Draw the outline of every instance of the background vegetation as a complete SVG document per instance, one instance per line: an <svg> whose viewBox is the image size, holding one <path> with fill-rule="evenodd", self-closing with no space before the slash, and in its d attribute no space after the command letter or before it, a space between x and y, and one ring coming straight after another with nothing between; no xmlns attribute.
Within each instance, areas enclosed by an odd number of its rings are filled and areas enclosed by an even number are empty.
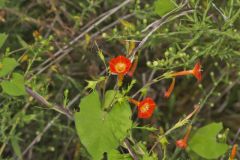
<svg viewBox="0 0 240 160"><path fill-rule="evenodd" d="M137 118L136 109L132 106L132 116L133 126L126 136L128 141L120 144L118 149L104 155L105 159L150 159L228 159L233 144L239 144L240 122L240 66L240 0L191 0L187 1L153 0L125 0L120 1L108 0L0 0L0 79L1 83L0 108L0 159L33 159L38 160L59 159L91 159L91 155L81 142L78 136L73 119L73 114L79 110L80 99L92 92L91 88L96 88L100 93L104 93L103 86L106 85L106 90L113 89L116 80L116 76L110 76L108 81L104 80L109 59L119 55L137 54L139 58L138 65L133 77L126 76L124 80L124 88L130 87L126 92L128 96L132 96L140 89L135 98L150 96L154 99L157 105L154 115L150 119L144 120ZM164 79L148 87L144 87L156 77L170 72L193 68L194 64L200 60L203 67L203 80L199 83L191 76L177 78L175 88L170 98L166 100L163 95L171 83L171 79ZM186 129L186 124L193 124L192 132L194 136L190 140L190 146L185 150L179 150L175 145L176 140L184 136ZM190 120L185 118L193 111L196 104L201 105L201 110ZM98 134L98 130L92 130L88 132ZM202 126L208 127L204 130L200 130ZM202 146L194 146L195 142ZM201 147L208 149L202 151ZM236 158L240 158L239 152Z"/></svg>

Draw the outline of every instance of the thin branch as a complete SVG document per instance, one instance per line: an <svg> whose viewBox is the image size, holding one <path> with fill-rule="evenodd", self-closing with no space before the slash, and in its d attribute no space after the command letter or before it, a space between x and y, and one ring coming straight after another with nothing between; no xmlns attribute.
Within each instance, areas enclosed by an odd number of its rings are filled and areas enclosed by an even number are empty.
<svg viewBox="0 0 240 160"><path fill-rule="evenodd" d="M38 75L44 71L51 66L57 62L61 62L59 61L61 60L73 50L73 48L69 48L63 51L65 52L59 56L48 64L47 63L44 67L43 65L40 70L33 76L28 79L29 80L31 80L33 77Z"/></svg>
<svg viewBox="0 0 240 160"><path fill-rule="evenodd" d="M37 143L39 142L44 134L54 123L60 116L62 114L59 114L51 120L44 128L42 132L36 136L33 140L23 152L22 155L23 156Z"/></svg>
<svg viewBox="0 0 240 160"><path fill-rule="evenodd" d="M96 36L105 31L119 23L120 23L120 20L124 20L129 18L133 16L134 15L136 14L132 13L130 14L128 14L122 17L110 24L104 27L97 32L91 35L91 39L94 39Z"/></svg>
<svg viewBox="0 0 240 160"><path fill-rule="evenodd" d="M162 135L161 134L158 138L158 141L154 143L154 144L151 148L149 152L150 154L153 151L156 146L160 143L159 141L163 138L170 134L172 131L177 129L182 126L186 125L193 116L194 119L194 115L197 115L200 110L201 109L199 105L195 105L194 108L194 110L183 119L178 121L175 125L168 130Z"/></svg>
<svg viewBox="0 0 240 160"><path fill-rule="evenodd" d="M83 38L87 33L91 31L97 26L103 22L112 15L120 9L132 1L134 0L125 0L125 1L116 7L106 12L108 13L100 19L89 27L79 35L76 37L71 41L70 41L68 45L66 45L59 50L52 56L46 60L41 64L36 68L43 68L43 66L46 66L50 61L58 56L72 45L78 41L79 41L79 39ZM45 69L40 69L42 70L38 71L35 75L42 73Z"/></svg>
<svg viewBox="0 0 240 160"><path fill-rule="evenodd" d="M56 104L52 104L49 102L42 96L36 92L31 89L32 88L26 87L25 88L26 92L41 104L53 109L65 115L70 119L72 120L73 119L73 115L72 114L68 109L63 107Z"/></svg>
<svg viewBox="0 0 240 160"><path fill-rule="evenodd" d="M123 143L127 149L129 153L132 157L134 160L139 160L136 153L135 152L129 142L128 139L125 139Z"/></svg>
<svg viewBox="0 0 240 160"><path fill-rule="evenodd" d="M153 29L151 30L150 30L148 34L143 38L139 44L133 51L131 55L133 58L135 55L138 51L138 50L142 48L142 47L147 41L150 36L162 26L166 23L173 20L178 18L189 13L193 12L195 10L189 9L182 9L187 6L187 3L183 4L182 6L171 12L162 17L161 19L157 20L146 27L143 31L144 32L150 29L151 28ZM175 17L172 17L173 16Z"/></svg>
<svg viewBox="0 0 240 160"><path fill-rule="evenodd" d="M39 20L39 19L37 20L29 16L17 11L17 10L10 8L4 8L4 10L11 14L12 14L21 18L26 21L37 25L40 26L49 28L55 32L57 32L57 33L61 31L57 29L48 24L43 21Z"/></svg>

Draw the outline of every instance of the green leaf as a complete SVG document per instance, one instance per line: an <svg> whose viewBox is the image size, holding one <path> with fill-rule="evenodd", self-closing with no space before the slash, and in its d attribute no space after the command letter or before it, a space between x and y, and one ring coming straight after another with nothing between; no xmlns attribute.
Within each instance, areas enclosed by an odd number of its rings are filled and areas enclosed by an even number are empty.
<svg viewBox="0 0 240 160"><path fill-rule="evenodd" d="M11 139L11 144L15 153L19 159L22 159L20 146L19 145L18 138L16 136L12 136Z"/></svg>
<svg viewBox="0 0 240 160"><path fill-rule="evenodd" d="M222 123L212 123L210 124L205 126L197 130L197 131L193 136L189 142L189 146L191 150L192 150L199 155L204 158L209 159L216 159L220 156L224 154L228 149L228 145L224 143L218 143L216 138L218 133L223 129Z"/></svg>
<svg viewBox="0 0 240 160"><path fill-rule="evenodd" d="M18 96L25 95L26 93L24 83L24 78L21 74L17 73L13 73L13 75L11 81L8 81L4 80L1 84L3 91L8 94L12 96Z"/></svg>
<svg viewBox="0 0 240 160"><path fill-rule="evenodd" d="M137 82L136 79L132 79L131 83L127 86L127 88L122 90L122 94L125 95L131 90L136 83Z"/></svg>
<svg viewBox="0 0 240 160"><path fill-rule="evenodd" d="M156 0L154 4L155 12L157 14L161 16L162 16L167 13L171 11L176 7L174 3L174 0Z"/></svg>
<svg viewBox="0 0 240 160"><path fill-rule="evenodd" d="M122 154L118 152L120 151L116 150L113 150L109 152L108 155L108 160L132 160L131 156L128 154Z"/></svg>
<svg viewBox="0 0 240 160"><path fill-rule="evenodd" d="M109 108L111 104L113 104L115 99L116 99L119 93L117 92L119 91L112 90L108 90L105 94L105 96L103 106L102 108L105 109Z"/></svg>
<svg viewBox="0 0 240 160"><path fill-rule="evenodd" d="M105 78L105 77L102 76L97 79L92 81L88 80L85 81L89 84L84 88L88 89L92 89L93 91L96 87L96 85L106 79Z"/></svg>
<svg viewBox="0 0 240 160"><path fill-rule="evenodd" d="M154 154L151 156L147 154L144 154L143 159L141 160L158 160L157 156L155 155L157 154Z"/></svg>
<svg viewBox="0 0 240 160"><path fill-rule="evenodd" d="M13 58L4 58L2 61L0 69L0 77L3 77L11 72L15 69L15 67L19 65L17 61Z"/></svg>
<svg viewBox="0 0 240 160"><path fill-rule="evenodd" d="M37 118L36 114L27 114L29 115L24 115L22 119L23 119L23 122L27 124L34 120L38 119Z"/></svg>
<svg viewBox="0 0 240 160"><path fill-rule="evenodd" d="M23 48L28 48L30 46L18 35L17 34L17 38L19 42Z"/></svg>
<svg viewBox="0 0 240 160"><path fill-rule="evenodd" d="M2 47L8 36L8 35L4 33L0 33L0 49ZM0 9L1 7L1 2L2 4L1 0L0 1Z"/></svg>
<svg viewBox="0 0 240 160"><path fill-rule="evenodd" d="M128 132L132 125L131 116L131 110L129 104L125 101L122 103L116 103L112 109L109 113L105 112L101 109L101 103L99 99L99 96L97 92L94 92L82 99L80 106L80 112L75 113L74 117L75 119L75 123L78 134L82 143L86 148L94 160L98 160L102 158L104 152L109 152L112 150L117 148L123 139L127 136Z"/></svg>
<svg viewBox="0 0 240 160"><path fill-rule="evenodd" d="M98 53L97 51L98 55L104 64L105 64L105 58L103 54L102 50L98 49Z"/></svg>

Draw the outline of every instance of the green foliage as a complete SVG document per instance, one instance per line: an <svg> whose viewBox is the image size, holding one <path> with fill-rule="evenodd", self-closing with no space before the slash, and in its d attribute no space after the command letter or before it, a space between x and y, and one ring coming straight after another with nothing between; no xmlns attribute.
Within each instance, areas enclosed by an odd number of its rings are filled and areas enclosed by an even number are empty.
<svg viewBox="0 0 240 160"><path fill-rule="evenodd" d="M216 138L218 133L223 129L222 123L211 123L197 130L196 132L190 140L189 143L189 148L202 157L206 158L207 159L216 159L220 156L224 154L228 149L228 145L224 143L218 143Z"/></svg>
<svg viewBox="0 0 240 160"><path fill-rule="evenodd" d="M136 83L137 82L136 79L132 79L131 83L127 86L127 88L122 90L122 94L125 95L131 90Z"/></svg>
<svg viewBox="0 0 240 160"><path fill-rule="evenodd" d="M8 35L4 33L0 33L0 49L2 47L8 36ZM1 0L0 2L0 8L1 6Z"/></svg>
<svg viewBox="0 0 240 160"><path fill-rule="evenodd" d="M21 36L17 35L17 37L18 41L23 48L28 48L29 46L22 38Z"/></svg>
<svg viewBox="0 0 240 160"><path fill-rule="evenodd" d="M173 0L156 0L154 3L155 13L161 16L162 16L167 13L174 9L176 7L174 3L173 4Z"/></svg>
<svg viewBox="0 0 240 160"><path fill-rule="evenodd" d="M107 109L107 108L111 107L112 103L113 105L115 101L119 94L120 93L116 90L108 90L105 94L104 101L102 107L103 109Z"/></svg>
<svg viewBox="0 0 240 160"><path fill-rule="evenodd" d="M104 64L107 69L105 58L103 52L103 51L98 48L98 51L97 52L99 57ZM95 44L97 45L97 43ZM97 47L98 47L99 46L97 46Z"/></svg>
<svg viewBox="0 0 240 160"><path fill-rule="evenodd" d="M144 160L156 160L158 159L156 154L155 153L151 154L149 153L147 148L146 146L146 142L142 141L140 141L134 145L133 148L139 156L138 155L139 159Z"/></svg>
<svg viewBox="0 0 240 160"><path fill-rule="evenodd" d="M21 154L21 149L19 145L19 141L18 137L11 137L11 144L15 153L18 157L20 159L22 159Z"/></svg>
<svg viewBox="0 0 240 160"><path fill-rule="evenodd" d="M10 81L5 80L1 82L1 85L4 92L12 96L21 96L26 94L24 83L24 78L21 74L17 73L13 73L12 78Z"/></svg>
<svg viewBox="0 0 240 160"><path fill-rule="evenodd" d="M173 66L175 67L180 65L189 66L190 58L190 56L184 52L180 51L176 51L178 50L174 47L170 47L164 52L164 56L166 56L160 60L155 60L152 62L148 61L147 63L148 67L150 67L156 69L169 69Z"/></svg>
<svg viewBox="0 0 240 160"><path fill-rule="evenodd" d="M0 77L4 77L5 76L14 70L16 66L17 67L19 65L17 61L13 58L9 58L5 57L0 64L1 65L0 72Z"/></svg>
<svg viewBox="0 0 240 160"><path fill-rule="evenodd" d="M95 91L81 100L80 107L80 112L75 113L74 117L75 119L75 123L77 130L79 136L82 143L86 148L92 157L97 160L102 158L104 152L109 152L114 149L116 149L123 139L128 135L128 130L132 127L132 122L130 118L131 116L131 110L129 105L127 102L119 103L114 104L113 108L109 113L105 112L101 108L101 104L98 93Z"/></svg>
<svg viewBox="0 0 240 160"><path fill-rule="evenodd" d="M102 76L97 79L95 80L87 80L85 81L89 84L84 88L88 89L92 89L93 91L96 87L96 85L106 79L105 78L105 77Z"/></svg>
<svg viewBox="0 0 240 160"><path fill-rule="evenodd" d="M120 22L124 27L124 29L130 31L134 31L135 30L135 26L131 23L125 20L121 19Z"/></svg>
<svg viewBox="0 0 240 160"><path fill-rule="evenodd" d="M132 160L131 156L128 154L122 154L117 150L113 150L109 152L107 158L108 156L108 160Z"/></svg>
<svg viewBox="0 0 240 160"><path fill-rule="evenodd" d="M0 61L0 85L1 91L0 102L0 159L21 159L50 160L77 159L92 160L91 156L98 160L102 158L103 152L107 152L103 158L113 160L128 160L133 158L126 145L121 141L126 137L129 141L129 146L136 154L139 160L171 159L182 160L192 159L197 160L207 159L202 155L209 157L226 148L226 142L233 139L236 134L238 118L240 63L239 59L240 53L240 36L239 32L240 0L221 1L181 0L126 1L102 0L41 1L11 0L0 0L0 18L0 50L2 55ZM194 126L218 120L222 122L230 130L224 133L210 136L211 140L207 138L213 129L199 135L195 139L196 143L185 150L178 150L173 140L183 137L185 129L179 129L190 122ZM133 77L124 76L123 86L114 89L116 76L108 72L110 58L121 55L133 58L132 52L135 48L139 60ZM163 99L164 92L168 89L172 72L192 69L198 59L203 66L203 80L199 85L192 76L176 78L176 85L170 99ZM137 107L133 106L130 111L126 98L133 98L141 102L145 96L153 97L157 105L155 109L154 116L149 119L137 119ZM16 66L20 73L24 73L25 83L36 93L33 97L13 96L20 93L25 94L23 76L16 77ZM194 104L199 104L204 108L197 115L181 120L181 117L190 117L189 113ZM80 112L76 114L79 97L89 94L89 90L97 90L83 99L80 105ZM72 117L75 113L76 130L72 125ZM228 159L229 151L225 155L221 154L221 158ZM160 27L156 31L152 32L160 23ZM131 2L120 8L122 3ZM186 1L186 7L181 8ZM239 144L239 137L235 142ZM200 145L208 150L201 149ZM135 127L130 127L133 122ZM194 129L190 136L194 135ZM76 136L77 129L79 137ZM130 115L133 121L129 120ZM66 112L68 117L64 116Z"/></svg>

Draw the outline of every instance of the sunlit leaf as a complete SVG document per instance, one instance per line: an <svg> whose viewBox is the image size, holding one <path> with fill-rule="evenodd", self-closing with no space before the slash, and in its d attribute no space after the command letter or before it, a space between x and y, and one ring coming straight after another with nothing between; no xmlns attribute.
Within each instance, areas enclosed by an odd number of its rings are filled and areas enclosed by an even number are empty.
<svg viewBox="0 0 240 160"><path fill-rule="evenodd" d="M25 95L26 93L24 83L24 78L21 74L17 73L13 73L12 79L9 81L5 80L1 82L1 85L4 92L12 96L18 96Z"/></svg>
<svg viewBox="0 0 240 160"><path fill-rule="evenodd" d="M118 91L112 90L108 90L105 94L103 106L102 105L103 109L109 108L113 103L116 99L118 94L119 94Z"/></svg>
<svg viewBox="0 0 240 160"><path fill-rule="evenodd" d="M3 59L0 63L1 64L0 71L0 77L3 77L8 74L14 70L17 65L18 67L18 62L13 58L6 58L8 57L4 58Z"/></svg>
<svg viewBox="0 0 240 160"><path fill-rule="evenodd" d="M221 123L212 123L210 124L205 126L197 130L197 131L190 140L189 142L189 146L191 150L192 150L200 156L207 159L216 159L225 153L228 149L228 145L224 143L218 143L216 138L218 133L223 129L223 127Z"/></svg>
<svg viewBox="0 0 240 160"><path fill-rule="evenodd" d="M104 152L109 152L118 147L123 139L127 136L128 132L132 125L131 116L131 110L129 105L126 101L122 103L116 103L113 107L110 112L104 112L101 108L101 103L99 99L99 96L97 92L94 92L82 99L80 105L80 112L75 113L74 117L75 119L75 123L78 134L82 143L85 147L94 160L98 160L102 158Z"/></svg>

